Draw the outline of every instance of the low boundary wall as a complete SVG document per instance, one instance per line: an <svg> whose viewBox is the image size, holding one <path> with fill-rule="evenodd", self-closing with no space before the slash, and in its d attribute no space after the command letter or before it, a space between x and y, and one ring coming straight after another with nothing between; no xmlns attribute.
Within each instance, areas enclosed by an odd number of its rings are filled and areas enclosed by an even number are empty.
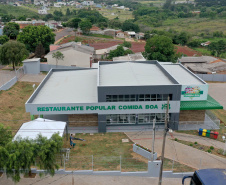
<svg viewBox="0 0 226 185"><path fill-rule="evenodd" d="M60 169L54 172L57 174L63 174L84 175L88 175L113 176L130 176L149 177L159 177L160 167L161 165L161 161L152 161L154 162L149 161L148 164L148 171L134 172L130 172L112 171L99 171L87 170L71 171L67 171L63 169ZM174 173L171 171L163 171L163 177L166 178L181 178L181 179L185 176L193 175L194 172L188 172ZM37 174L45 172L42 170L32 169L32 173L37 173Z"/></svg>
<svg viewBox="0 0 226 185"><path fill-rule="evenodd" d="M7 90L13 86L17 81L18 80L16 76L14 77L9 81L5 83L5 84L0 87L0 91L3 90Z"/></svg>
<svg viewBox="0 0 226 185"><path fill-rule="evenodd" d="M48 72L52 69L76 69L79 67L71 66L66 66L56 65L58 66L54 65L44 64L40 64L40 71L43 71Z"/></svg>
<svg viewBox="0 0 226 185"><path fill-rule="evenodd" d="M213 81L226 82L226 74L195 74L205 81Z"/></svg>

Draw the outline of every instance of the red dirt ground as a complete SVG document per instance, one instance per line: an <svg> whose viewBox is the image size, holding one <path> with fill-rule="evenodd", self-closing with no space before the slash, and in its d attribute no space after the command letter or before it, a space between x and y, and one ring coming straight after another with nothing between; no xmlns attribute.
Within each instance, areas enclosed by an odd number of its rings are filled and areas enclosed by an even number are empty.
<svg viewBox="0 0 226 185"><path fill-rule="evenodd" d="M202 56L202 54L186 46L176 46L177 48L177 53L182 53L188 56Z"/></svg>
<svg viewBox="0 0 226 185"><path fill-rule="evenodd" d="M96 38L97 39L89 38L83 38L82 43L83 44L87 44L93 47L94 47L95 50L107 48L121 43L124 41L118 40L114 41L110 40L110 41L106 39L107 40L103 40ZM202 54L186 46L176 46L177 50L177 53L182 53L188 56L202 56ZM144 42L141 43L137 42L130 42L132 43L132 47L131 50L135 53L139 52L143 52L145 51L145 47L144 49L146 43ZM62 40L60 43L61 44L67 43L75 40L75 36L70 36L72 37L68 37Z"/></svg>
<svg viewBox="0 0 226 185"><path fill-rule="evenodd" d="M93 47L94 47L95 50L107 48L118 44L120 44L124 41L119 40L113 41L110 40L109 42L106 38L106 40L98 40L98 37L97 39L89 38L83 38L82 43L84 44L88 44ZM132 46L131 50L135 53L139 52L143 52L145 49L144 50L145 42L140 43L136 42L132 42ZM62 40L60 43L61 44L67 43L75 40L75 36L70 36L72 37L68 37Z"/></svg>

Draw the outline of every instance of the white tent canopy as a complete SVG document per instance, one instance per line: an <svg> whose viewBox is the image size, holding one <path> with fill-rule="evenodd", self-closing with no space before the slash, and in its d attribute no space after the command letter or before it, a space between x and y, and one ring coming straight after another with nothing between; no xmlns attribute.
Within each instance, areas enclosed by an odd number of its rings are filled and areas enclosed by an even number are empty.
<svg viewBox="0 0 226 185"><path fill-rule="evenodd" d="M59 135L62 137L64 133L66 126L66 122L63 122L51 120L40 118L38 118L34 120L29 122L23 123L23 124L18 131L14 137L14 141L19 135L21 138L25 138L34 139L40 134L43 136L48 138L49 140L53 134L59 132Z"/></svg>

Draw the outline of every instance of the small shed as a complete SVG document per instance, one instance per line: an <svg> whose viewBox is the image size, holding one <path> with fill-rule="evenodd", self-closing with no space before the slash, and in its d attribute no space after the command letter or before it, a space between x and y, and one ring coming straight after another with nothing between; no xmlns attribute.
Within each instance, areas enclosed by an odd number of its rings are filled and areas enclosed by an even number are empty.
<svg viewBox="0 0 226 185"><path fill-rule="evenodd" d="M39 74L40 72L40 58L36 58L32 59L28 59L21 62L23 62L24 69L24 73L27 74Z"/></svg>
<svg viewBox="0 0 226 185"><path fill-rule="evenodd" d="M18 136L19 136L24 139L25 138L34 139L40 134L43 136L48 138L49 140L54 133L60 133L58 134L62 137L63 136L66 129L66 122L56 121L47 119L39 118L38 118L34 120L29 122L23 123L22 125L14 137L15 140Z"/></svg>

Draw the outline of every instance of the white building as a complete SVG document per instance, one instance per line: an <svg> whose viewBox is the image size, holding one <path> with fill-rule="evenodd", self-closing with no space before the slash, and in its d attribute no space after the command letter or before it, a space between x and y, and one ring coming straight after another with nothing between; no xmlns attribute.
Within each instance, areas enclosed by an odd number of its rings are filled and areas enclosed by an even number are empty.
<svg viewBox="0 0 226 185"><path fill-rule="evenodd" d="M83 0L82 5L86 6L90 6L94 5L94 1L84 1Z"/></svg>

